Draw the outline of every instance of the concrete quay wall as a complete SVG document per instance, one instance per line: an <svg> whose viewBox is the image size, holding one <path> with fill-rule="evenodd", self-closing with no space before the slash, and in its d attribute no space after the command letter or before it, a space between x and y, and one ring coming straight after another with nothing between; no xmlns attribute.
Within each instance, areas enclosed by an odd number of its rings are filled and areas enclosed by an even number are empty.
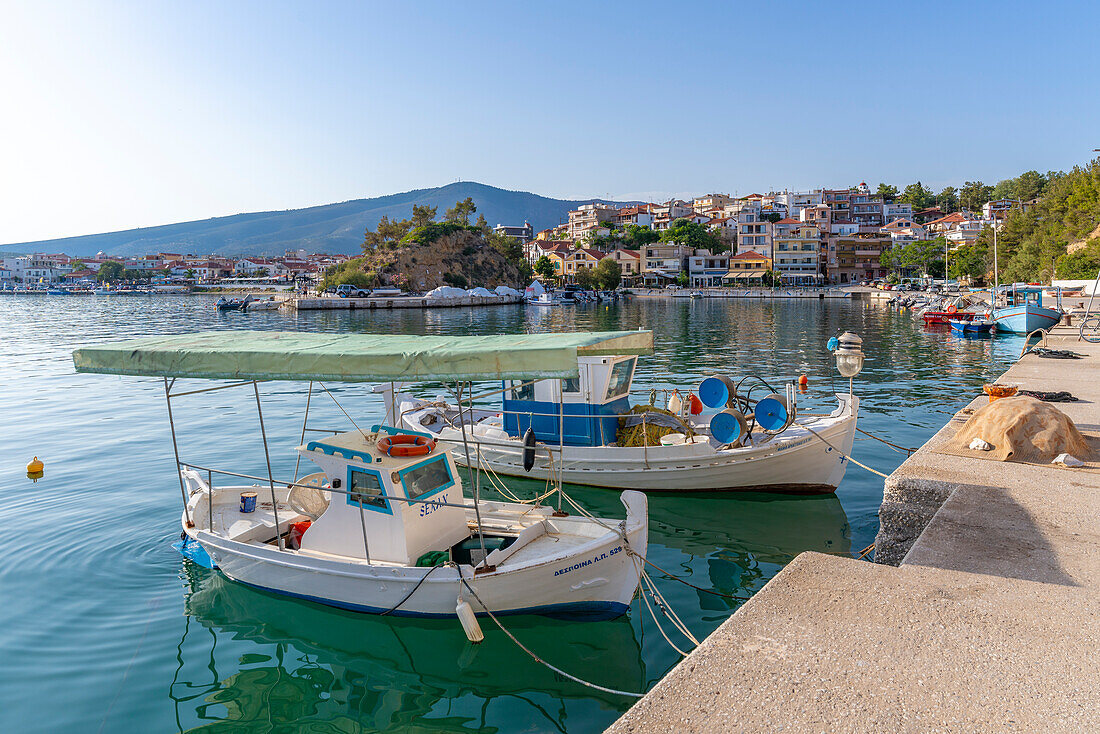
<svg viewBox="0 0 1100 734"><path fill-rule="evenodd" d="M1057 467L1000 462L935 453L936 446L953 435L956 426L947 425L887 480L875 563L814 553L801 553L609 728L609 732L924 732L928 731L1061 732L1100 731L1100 484L1100 474ZM1057 404L1083 431L1100 431L1100 346L1076 341L1075 330L1061 327L1052 333L1049 346L1086 354L1083 360L1059 360L1027 355L999 379L1033 390L1069 390L1080 402Z"/></svg>

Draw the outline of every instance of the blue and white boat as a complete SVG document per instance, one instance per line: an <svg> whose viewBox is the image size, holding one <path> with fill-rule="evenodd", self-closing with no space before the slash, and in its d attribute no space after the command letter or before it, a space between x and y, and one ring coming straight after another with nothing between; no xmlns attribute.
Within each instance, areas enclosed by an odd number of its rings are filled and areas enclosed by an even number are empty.
<svg viewBox="0 0 1100 734"><path fill-rule="evenodd" d="M1051 308L1043 306L1043 288L1036 286L1013 285L1004 287L1004 294L994 294L994 300L1001 306L993 310L993 321L998 331L1004 331L1023 334L1028 334L1039 329L1049 329L1059 323L1062 316L1060 292L1056 292L1057 308Z"/></svg>
<svg viewBox="0 0 1100 734"><path fill-rule="evenodd" d="M972 320L956 319L950 319L949 322L953 333L965 335L986 335L990 333L993 325L990 321L981 318Z"/></svg>

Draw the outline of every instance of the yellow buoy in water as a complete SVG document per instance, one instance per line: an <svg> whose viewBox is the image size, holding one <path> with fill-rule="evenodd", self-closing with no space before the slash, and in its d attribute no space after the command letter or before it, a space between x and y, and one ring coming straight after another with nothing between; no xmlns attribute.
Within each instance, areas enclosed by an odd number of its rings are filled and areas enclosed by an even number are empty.
<svg viewBox="0 0 1100 734"><path fill-rule="evenodd" d="M36 481L44 475L44 463L35 456L32 461L27 464L27 476L34 481Z"/></svg>

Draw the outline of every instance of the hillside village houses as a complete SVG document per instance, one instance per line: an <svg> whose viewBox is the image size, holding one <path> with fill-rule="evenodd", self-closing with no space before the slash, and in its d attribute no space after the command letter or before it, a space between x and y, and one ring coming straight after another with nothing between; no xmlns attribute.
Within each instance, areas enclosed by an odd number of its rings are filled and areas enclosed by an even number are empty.
<svg viewBox="0 0 1100 734"><path fill-rule="evenodd" d="M979 214L964 211L946 214L938 206L914 212L908 203L884 200L862 183L852 188L754 193L739 197L718 193L657 203L635 203L620 207L599 200L577 206L560 225L535 233L529 221L519 225L498 224L493 231L516 239L522 245L524 257L533 265L544 255L552 262L555 279L569 282L584 268L593 268L606 257L620 264L624 285L664 286L683 282L695 288L762 283L767 272L784 284L844 284L886 277L880 260L883 250L943 235L952 249L975 241L984 226L1000 226L1009 211L1036 204L1008 199L987 202ZM115 261L155 282L185 282L212 285L227 279L289 283L302 280L319 280L326 268L345 261L349 257L293 250L280 257L218 257L166 252L129 258L113 257L101 252L94 257L75 258L62 254L0 255L0 287L66 282L79 284L92 282L104 262ZM719 253L674 242L653 242L635 250L625 249L612 233L633 226L664 233L678 219L687 219L717 234L730 250Z"/></svg>

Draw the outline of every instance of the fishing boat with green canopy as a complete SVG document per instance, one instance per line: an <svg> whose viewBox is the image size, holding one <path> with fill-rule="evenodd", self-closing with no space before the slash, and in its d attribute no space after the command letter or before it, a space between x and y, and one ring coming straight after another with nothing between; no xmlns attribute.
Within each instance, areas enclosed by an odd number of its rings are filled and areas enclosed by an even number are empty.
<svg viewBox="0 0 1100 734"><path fill-rule="evenodd" d="M184 509L179 549L190 560L219 570L233 581L295 597L367 613L459 618L470 639L481 639L475 614L532 613L579 618L609 618L625 612L638 587L647 548L647 505L645 495L629 490L621 494L626 519L594 518L557 487L525 501L501 486L503 501L483 498L472 469L467 472L470 496L465 495L452 444L438 443L430 433L384 424L361 429L342 407L354 430L310 429L308 407L316 392L333 397L324 382L443 382L453 387L461 406L474 381L568 379L578 375L578 359L586 355L649 353L653 335L645 331L484 336L403 336L290 332L223 331L147 337L80 348L72 355L77 372L157 377L163 380ZM180 459L172 408L178 397L239 386L252 386L268 470L267 477L195 465ZM320 469L304 477L280 478L273 476L260 396L260 383L271 379L309 382L298 453ZM254 481L250 484L216 485L214 475ZM189 387L191 378L229 382L212 386ZM466 467L474 466L468 443L463 446ZM556 493L557 507L543 503ZM553 453L552 445L530 450ZM325 437L307 441L310 431Z"/></svg>

